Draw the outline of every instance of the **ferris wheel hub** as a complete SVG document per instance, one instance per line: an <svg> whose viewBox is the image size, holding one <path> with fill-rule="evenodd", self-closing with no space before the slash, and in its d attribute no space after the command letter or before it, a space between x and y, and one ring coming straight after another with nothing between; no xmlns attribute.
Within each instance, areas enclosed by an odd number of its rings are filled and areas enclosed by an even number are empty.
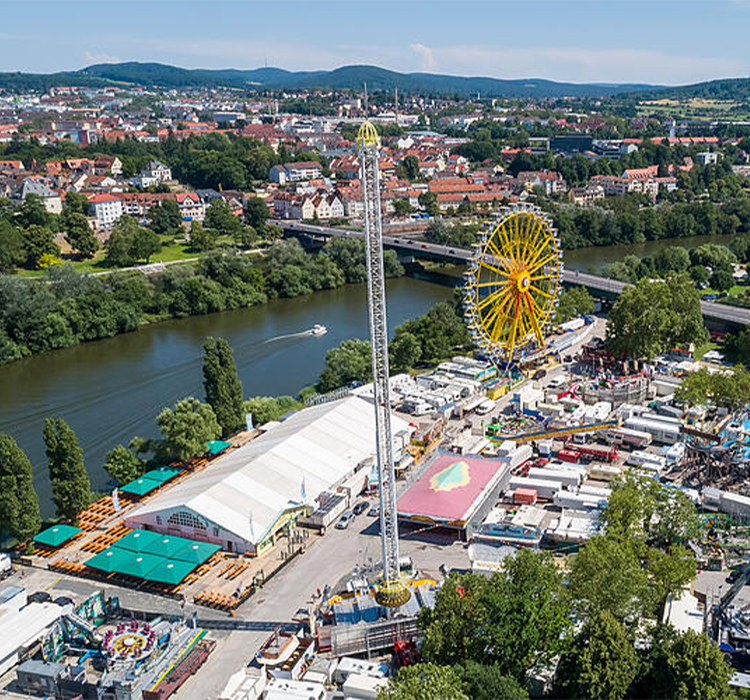
<svg viewBox="0 0 750 700"><path fill-rule="evenodd" d="M516 280L516 285L519 292L524 292L528 290L531 284L531 280L527 272L523 272L519 274Z"/></svg>

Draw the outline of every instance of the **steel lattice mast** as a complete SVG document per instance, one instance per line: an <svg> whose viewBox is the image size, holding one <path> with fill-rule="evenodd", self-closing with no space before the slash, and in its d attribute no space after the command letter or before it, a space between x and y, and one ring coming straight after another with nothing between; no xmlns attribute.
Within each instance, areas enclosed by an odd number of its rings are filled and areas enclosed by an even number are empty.
<svg viewBox="0 0 750 700"><path fill-rule="evenodd" d="M383 578L376 592L377 601L388 607L397 607L406 602L410 594L400 575L395 476L390 406L388 345L382 236L381 203L379 185L379 161L380 139L374 126L367 120L360 129L357 141L360 160L360 174L363 192L369 316L375 414L377 465L378 469Z"/></svg>

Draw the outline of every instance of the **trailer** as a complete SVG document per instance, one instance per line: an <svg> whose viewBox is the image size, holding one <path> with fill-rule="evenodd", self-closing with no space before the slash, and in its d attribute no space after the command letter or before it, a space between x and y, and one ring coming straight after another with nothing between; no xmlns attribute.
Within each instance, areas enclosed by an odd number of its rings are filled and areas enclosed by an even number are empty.
<svg viewBox="0 0 750 700"><path fill-rule="evenodd" d="M612 481L619 477L622 472L621 468L615 465L592 464L589 470L589 477L598 481L603 481L607 482Z"/></svg>
<svg viewBox="0 0 750 700"><path fill-rule="evenodd" d="M583 493L584 494L561 490L556 493L553 499L554 505L567 509L589 511L603 509L606 505L606 499L596 495Z"/></svg>
<svg viewBox="0 0 750 700"><path fill-rule="evenodd" d="M561 486L560 482L536 478L533 479L519 476L512 476L509 482L509 490L514 491L518 489L532 490L536 491L537 498L543 500L552 500L555 494L560 490Z"/></svg>
<svg viewBox="0 0 750 700"><path fill-rule="evenodd" d="M649 432L621 427L623 428L616 428L604 431L605 439L610 439L615 445L642 448L646 447L652 443L653 437Z"/></svg>
<svg viewBox="0 0 750 700"><path fill-rule="evenodd" d="M665 457L645 451L633 451L626 459L626 463L635 466L644 468L655 471L662 471L666 466L667 461Z"/></svg>
<svg viewBox="0 0 750 700"><path fill-rule="evenodd" d="M618 451L616 446L607 447L592 445L580 445L569 442L565 444L565 449L577 452L584 456L594 460L610 463L615 462L618 457Z"/></svg>
<svg viewBox="0 0 750 700"><path fill-rule="evenodd" d="M557 482L568 487L578 487L582 480L582 475L579 471L566 469L539 468L533 467L528 470L527 475L530 478L538 478Z"/></svg>
<svg viewBox="0 0 750 700"><path fill-rule="evenodd" d="M566 462L577 463L580 461L581 453L580 451L567 449L563 449L558 452L557 456L559 460Z"/></svg>
<svg viewBox="0 0 750 700"><path fill-rule="evenodd" d="M679 441L680 437L680 424L647 418L634 416L625 420L625 427L631 429L650 433L654 441L666 444L673 444Z"/></svg>

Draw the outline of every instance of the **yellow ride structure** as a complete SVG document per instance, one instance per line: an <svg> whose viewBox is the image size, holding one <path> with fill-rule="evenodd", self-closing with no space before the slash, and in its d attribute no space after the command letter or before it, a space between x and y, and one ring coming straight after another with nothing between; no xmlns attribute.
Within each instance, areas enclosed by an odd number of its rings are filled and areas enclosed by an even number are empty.
<svg viewBox="0 0 750 700"><path fill-rule="evenodd" d="M523 363L523 356L545 347L545 333L556 304L563 268L561 251L555 229L547 215L535 206L522 204L503 210L475 245L475 253L465 274L464 301L466 320L476 345L496 363Z"/></svg>

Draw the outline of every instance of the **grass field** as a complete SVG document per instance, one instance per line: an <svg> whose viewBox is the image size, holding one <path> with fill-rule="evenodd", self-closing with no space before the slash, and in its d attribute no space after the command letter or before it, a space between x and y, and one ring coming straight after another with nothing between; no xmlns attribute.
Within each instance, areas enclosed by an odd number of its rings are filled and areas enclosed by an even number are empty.
<svg viewBox="0 0 750 700"><path fill-rule="evenodd" d="M730 100L714 100L699 98L685 100L665 99L656 100L646 100L638 102L637 109L639 115L660 114L678 117L716 117L743 106L750 107L741 102ZM732 118L739 118L749 110L733 111Z"/></svg>

